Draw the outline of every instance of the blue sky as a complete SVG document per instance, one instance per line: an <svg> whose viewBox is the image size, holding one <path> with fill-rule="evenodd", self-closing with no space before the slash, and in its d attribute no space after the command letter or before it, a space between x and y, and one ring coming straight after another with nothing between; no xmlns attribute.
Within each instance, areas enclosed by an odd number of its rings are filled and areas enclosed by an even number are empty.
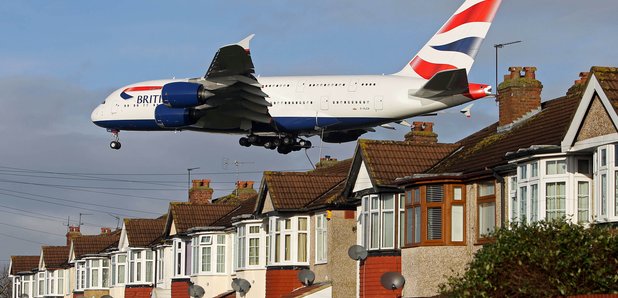
<svg viewBox="0 0 618 298"><path fill-rule="evenodd" d="M212 179L218 196L229 194L237 177L233 166L224 166L224 160L246 162L239 168L241 180L260 180L263 170L307 169L311 166L302 152L285 156L258 148L240 148L236 136L190 133L121 133L123 150L109 150L109 134L90 123L90 112L111 91L125 84L152 79L199 76L204 73L218 47L235 42L252 33L256 34L251 46L257 75L386 74L398 71L438 29L462 2L453 0L411 1L319 1L100 1L1 1L0 6L0 104L0 135L0 206L0 252L0 260L4 261L12 254L37 254L41 243L60 245L66 230L61 219L70 216L72 221L84 212L85 233L96 233L99 226L116 226L116 219L108 213L150 218L166 212L168 200L185 200L186 168L197 166L196 177ZM618 24L614 15L618 4L610 0L504 0L470 75L471 81L494 84L494 44L517 40L524 42L501 49L500 78L511 65L538 66L537 78L544 83L544 100L562 96L581 72L595 65L618 66L618 40L614 32ZM474 105L471 119L465 119L454 109L425 120L434 121L441 141L452 142L495 121L498 110L493 99L485 99ZM343 159L353 155L354 143L339 145L325 144L322 152ZM379 130L363 137L401 140L408 129L399 126L396 131ZM107 206L101 207L64 202L78 208L68 208L33 200L53 201L57 198ZM308 154L315 161L318 157L318 149L311 149ZM32 230L19 229L6 224L21 226Z"/></svg>

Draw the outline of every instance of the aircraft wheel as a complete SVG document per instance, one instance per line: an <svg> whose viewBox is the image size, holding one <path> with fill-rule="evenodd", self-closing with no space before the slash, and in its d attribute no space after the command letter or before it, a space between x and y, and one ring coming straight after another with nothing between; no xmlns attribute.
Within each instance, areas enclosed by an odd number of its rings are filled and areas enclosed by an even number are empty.
<svg viewBox="0 0 618 298"><path fill-rule="evenodd" d="M277 147L277 152L281 154L289 154L292 150L292 148L287 146L281 146Z"/></svg>
<svg viewBox="0 0 618 298"><path fill-rule="evenodd" d="M312 145L310 141L306 140L301 140L300 139L299 144L302 148L311 148Z"/></svg>
<svg viewBox="0 0 618 298"><path fill-rule="evenodd" d="M239 144L242 146L246 147L250 147L251 145L251 143L250 143L248 138L246 137L241 137L239 140Z"/></svg>
<svg viewBox="0 0 618 298"><path fill-rule="evenodd" d="M110 144L110 148L112 149L119 150L121 147L121 143L118 141L112 141Z"/></svg>
<svg viewBox="0 0 618 298"><path fill-rule="evenodd" d="M264 143L264 147L268 149L272 149L271 150L276 148L277 147L274 143L273 141L267 141Z"/></svg>
<svg viewBox="0 0 618 298"><path fill-rule="evenodd" d="M290 137L285 137L282 139L282 143L285 145L292 145L294 143L294 139Z"/></svg>
<svg viewBox="0 0 618 298"><path fill-rule="evenodd" d="M251 136L247 136L249 137L247 138L250 144L254 144L254 145L259 143L260 139L258 136L254 135L249 135Z"/></svg>

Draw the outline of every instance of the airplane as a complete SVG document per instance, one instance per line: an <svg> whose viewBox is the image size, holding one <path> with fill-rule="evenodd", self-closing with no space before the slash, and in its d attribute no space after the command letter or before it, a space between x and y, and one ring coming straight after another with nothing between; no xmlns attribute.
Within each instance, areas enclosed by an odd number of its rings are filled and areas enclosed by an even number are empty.
<svg viewBox="0 0 618 298"><path fill-rule="evenodd" d="M482 42L500 5L502 0L466 0L439 30L399 72L389 75L309 76L256 77L249 45L253 34L237 43L221 47L215 55L205 75L197 78L146 81L122 87L110 94L90 115L93 123L108 130L114 138L110 145L111 149L120 149L119 132L123 130L132 131L193 131L242 135L238 143L244 147L261 146L284 154L312 147L307 137L319 135L323 142L332 143L350 142L379 126L388 128L390 123L400 123L413 116L424 115L491 95L491 85L470 83L467 76Z"/></svg>

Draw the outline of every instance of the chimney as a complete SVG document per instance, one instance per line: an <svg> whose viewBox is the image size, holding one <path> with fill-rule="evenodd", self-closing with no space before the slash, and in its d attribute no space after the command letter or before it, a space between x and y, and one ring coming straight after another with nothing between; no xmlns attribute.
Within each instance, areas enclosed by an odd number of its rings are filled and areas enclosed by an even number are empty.
<svg viewBox="0 0 618 298"><path fill-rule="evenodd" d="M540 108L541 104L541 92L543 87L540 81L536 80L536 67L510 67L509 70L510 73L504 76L504 80L498 87L499 117L499 130L504 127L513 123L527 114Z"/></svg>
<svg viewBox="0 0 618 298"><path fill-rule="evenodd" d="M210 179L203 179L201 180L192 180L192 187L189 191L189 202L195 204L209 204L212 198L213 190L210 186Z"/></svg>
<svg viewBox="0 0 618 298"><path fill-rule="evenodd" d="M423 122L418 121L413 123L410 133L409 131L404 137L404 141L417 145L426 145L437 144L438 140L437 134L433 132L433 122Z"/></svg>
<svg viewBox="0 0 618 298"><path fill-rule="evenodd" d="M100 235L107 235L111 234L111 228L107 227L101 227L101 231Z"/></svg>
<svg viewBox="0 0 618 298"><path fill-rule="evenodd" d="M320 158L320 161L316 164L315 168L317 169L322 168L327 168L337 163L339 161L335 158L333 158L329 155L325 155L325 156Z"/></svg>
<svg viewBox="0 0 618 298"><path fill-rule="evenodd" d="M254 197L257 196L257 192L253 189L254 183L254 181L237 181L236 184L236 188L233 194L235 194L237 198L241 201L245 201L246 200Z"/></svg>
<svg viewBox="0 0 618 298"><path fill-rule="evenodd" d="M570 87L568 91L567 92L567 97L571 98L573 97L577 97L581 96L581 95L584 90L584 88L590 76L590 72L580 72L579 76L580 78L579 79L574 81L574 85Z"/></svg>
<svg viewBox="0 0 618 298"><path fill-rule="evenodd" d="M69 226L69 229L66 235L66 242L68 247L70 245L72 240L82 235L80 231L80 227L78 226Z"/></svg>

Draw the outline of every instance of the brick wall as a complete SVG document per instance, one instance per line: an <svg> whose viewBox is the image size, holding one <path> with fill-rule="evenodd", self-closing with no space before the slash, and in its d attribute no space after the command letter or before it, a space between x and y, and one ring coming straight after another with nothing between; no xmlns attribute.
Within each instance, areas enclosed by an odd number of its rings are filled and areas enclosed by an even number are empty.
<svg viewBox="0 0 618 298"><path fill-rule="evenodd" d="M370 256L362 262L359 273L360 287L360 297L401 297L403 291L400 289L394 291L385 289L381 284L381 278L384 273L389 272L401 272L401 256Z"/></svg>
<svg viewBox="0 0 618 298"><path fill-rule="evenodd" d="M266 272L266 298L278 298L286 294L290 293L295 289L303 286L300 282L297 276L300 270L292 269L273 269L269 268Z"/></svg>
<svg viewBox="0 0 618 298"><path fill-rule="evenodd" d="M189 298L189 296L188 289L190 284L190 280L188 279L181 279L179 280L173 280L171 286L171 297L174 298Z"/></svg>
<svg viewBox="0 0 618 298"><path fill-rule="evenodd" d="M504 76L504 81L498 86L499 116L499 126L507 125L512 123L528 113L540 107L541 101L542 84L535 77L536 67L509 67L510 74Z"/></svg>
<svg viewBox="0 0 618 298"><path fill-rule="evenodd" d="M146 286L128 286L126 287L125 288L125 298L150 298L151 296L152 287Z"/></svg>

